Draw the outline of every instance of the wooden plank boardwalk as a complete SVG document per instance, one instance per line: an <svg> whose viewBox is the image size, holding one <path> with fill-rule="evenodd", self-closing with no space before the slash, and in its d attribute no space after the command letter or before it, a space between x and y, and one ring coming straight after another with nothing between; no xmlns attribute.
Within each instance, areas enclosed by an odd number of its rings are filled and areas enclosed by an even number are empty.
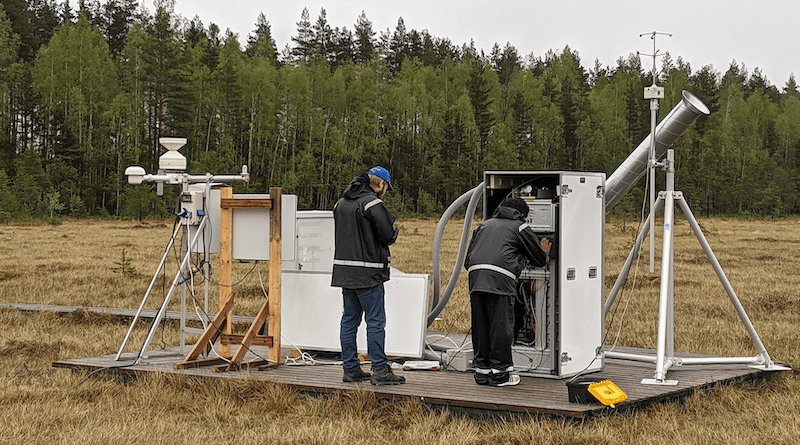
<svg viewBox="0 0 800 445"><path fill-rule="evenodd" d="M140 364L132 365L136 353L124 353L119 362L114 360L115 354L103 356L57 361L52 366L88 372L102 370L119 373L136 374L151 372L177 373L210 378L252 378L284 384L301 391L321 393L359 389L372 392L380 398L408 398L421 401L429 405L473 412L491 413L546 414L582 419L613 412L612 408L606 407L596 402L585 404L569 403L566 380L523 376L520 384L514 387L496 388L475 385L472 374L452 371L395 371L406 378L406 385L375 387L368 382L346 383L341 381L342 371L339 365L296 366L287 364L261 371L255 369L227 372L212 372L212 367L205 367L174 370L174 364L183 361L185 354L176 347L159 350L150 350ZM603 370L583 376L597 381L610 380L627 394L627 400L616 407L619 411L686 396L697 390L728 382L756 378L763 375L762 371L738 364L677 366L670 369L667 378L678 381L677 385L644 385L640 381L653 378L655 364L606 358ZM0 303L0 308L11 308L29 311L51 311L66 313L82 310L124 317L133 317L136 311L131 309L103 308ZM253 347L253 353L247 353L245 361L267 356L267 347ZM655 351L632 348L616 347L614 351L630 353L655 355ZM166 318L179 319L181 314L169 311ZM145 311L141 316L152 319L154 311ZM680 357L698 357L698 354L675 354ZM249 317L241 317L240 322L249 323Z"/></svg>
<svg viewBox="0 0 800 445"><path fill-rule="evenodd" d="M68 314L77 311L86 311L91 313L112 315L113 316L123 318L132 318L136 315L137 309L120 308L100 307L73 306L65 305L51 305L24 303L6 303L0 302L0 309L14 309L33 312L40 311L53 312L63 314ZM232 315L232 323L239 323L250 324L254 317ZM165 318L169 320L181 320L181 313L178 311L166 311ZM157 310L143 310L140 316L143 319L151 319L155 318ZM200 319L194 311L186 311L186 317L187 321L200 321ZM212 318L216 315L212 313L208 315Z"/></svg>

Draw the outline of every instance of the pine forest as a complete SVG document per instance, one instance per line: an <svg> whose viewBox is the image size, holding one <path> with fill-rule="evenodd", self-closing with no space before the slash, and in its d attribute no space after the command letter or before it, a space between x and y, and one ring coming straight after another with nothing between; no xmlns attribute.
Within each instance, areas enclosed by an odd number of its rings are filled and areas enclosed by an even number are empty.
<svg viewBox="0 0 800 445"><path fill-rule="evenodd" d="M1 0L0 17L0 221L96 216L161 217L171 214L177 189L157 197L155 185L129 186L123 173L127 166L139 165L152 174L158 169L159 137L187 137L183 153L192 174L230 174L248 165L251 183L236 185L235 193L264 193L272 185L298 196L301 209L331 209L349 180L377 163L390 170L395 191L387 197L390 209L403 216L430 216L441 212L458 197L481 182L484 170L559 170L612 172L650 132L650 110L642 90L653 83L654 72L636 55L620 56L613 67L580 60L578 48L555 48L544 54L520 54L511 42L485 50L406 27L401 16L394 30L376 31L364 11L350 25L330 24L323 8L314 19L306 8L298 19L296 35L280 49L271 34L268 12L255 18L253 29L246 37L174 13L174 0L157 0L152 12L135 0L81 0L74 10L67 2L52 0ZM700 117L676 142L676 184L697 214L779 217L800 214L800 94L794 75L775 86L759 71L733 59L724 73L706 65L695 70L687 61L667 53L658 60L657 83L665 88L659 120L681 100L681 91L690 90L710 108L712 114ZM613 211L621 215L639 215L646 181L641 181Z"/></svg>

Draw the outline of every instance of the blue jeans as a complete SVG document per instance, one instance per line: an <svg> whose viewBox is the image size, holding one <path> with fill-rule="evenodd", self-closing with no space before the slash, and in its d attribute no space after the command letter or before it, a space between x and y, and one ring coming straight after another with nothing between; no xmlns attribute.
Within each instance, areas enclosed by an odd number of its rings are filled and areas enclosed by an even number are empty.
<svg viewBox="0 0 800 445"><path fill-rule="evenodd" d="M386 321L384 303L384 285L380 285L369 289L342 289L343 297L343 313L340 328L340 340L342 352L343 367L345 371L351 371L360 365L357 349L357 331L362 319L362 313L367 325L367 349L373 371L387 366L388 360L384 352L385 340L385 329Z"/></svg>

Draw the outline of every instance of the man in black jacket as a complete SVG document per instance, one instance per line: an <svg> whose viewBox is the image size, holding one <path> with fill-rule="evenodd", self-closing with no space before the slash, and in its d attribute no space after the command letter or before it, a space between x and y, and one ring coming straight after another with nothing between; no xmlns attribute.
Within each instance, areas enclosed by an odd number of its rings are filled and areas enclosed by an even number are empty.
<svg viewBox="0 0 800 445"><path fill-rule="evenodd" d="M479 385L510 386L518 384L520 380L518 375L509 373L513 370L512 346L514 323L514 303L516 295L516 281L525 265L526 260L539 267L546 264L551 246L549 239L540 240L525 222L529 209L525 201L519 198L504 200L491 217L474 230L464 265L469 272L469 288L472 313L472 337L474 354L475 380Z"/></svg>
<svg viewBox="0 0 800 445"><path fill-rule="evenodd" d="M390 257L389 246L396 241L399 230L394 224L396 218L385 206L383 201L387 192L392 190L390 174L384 167L376 166L364 174L353 179L334 208L335 244L332 281L331 286L342 287L343 299L343 312L340 328L340 338L344 371L343 382L355 382L370 379L373 385L402 384L406 379L393 373L384 351L386 322L384 302L384 282L389 280ZM357 350L356 334L363 315L367 324L367 349L374 375L361 370Z"/></svg>

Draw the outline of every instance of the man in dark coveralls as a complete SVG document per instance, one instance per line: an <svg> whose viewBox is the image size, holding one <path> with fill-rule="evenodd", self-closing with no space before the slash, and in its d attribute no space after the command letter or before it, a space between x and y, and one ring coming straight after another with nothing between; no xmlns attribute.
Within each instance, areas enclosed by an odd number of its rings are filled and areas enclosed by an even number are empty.
<svg viewBox="0 0 800 445"><path fill-rule="evenodd" d="M384 282L389 281L390 267L390 255L389 246L396 241L399 230L394 224L396 217L383 205L386 192L393 190L389 171L377 165L364 174L353 179L334 206L335 244L332 281L331 286L342 287L343 301L343 312L340 328L340 338L344 371L343 382L356 382L369 379L373 385L394 385L404 383L405 377L394 375L385 353L385 329ZM361 370L357 350L356 334L363 315L367 325L367 348L373 374Z"/></svg>
<svg viewBox="0 0 800 445"><path fill-rule="evenodd" d="M528 261L537 266L546 265L551 247L550 241L545 238L540 241L532 229L525 222L530 208L521 198L505 199L491 217L474 230L464 265L469 272L469 288L472 313L472 335L474 354L475 380L478 385L503 386L515 386L521 381L519 375L513 374L512 346L514 323L514 303L516 296L516 281Z"/></svg>

